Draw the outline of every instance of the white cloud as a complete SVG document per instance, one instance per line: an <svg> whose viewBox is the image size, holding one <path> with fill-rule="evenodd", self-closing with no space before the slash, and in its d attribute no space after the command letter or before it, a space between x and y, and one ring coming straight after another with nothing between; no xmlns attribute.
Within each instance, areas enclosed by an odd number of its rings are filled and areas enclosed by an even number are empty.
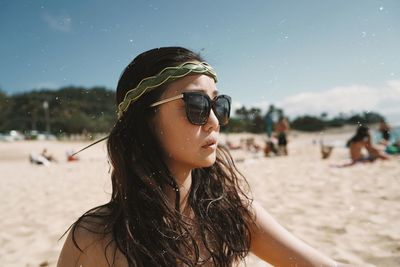
<svg viewBox="0 0 400 267"><path fill-rule="evenodd" d="M70 32L72 29L72 21L71 17L67 15L57 16L52 15L48 13L44 13L42 16L43 19L47 24L49 28L55 31L66 32Z"/></svg>
<svg viewBox="0 0 400 267"><path fill-rule="evenodd" d="M348 114L352 112L375 111L387 117L391 121L400 124L400 80L391 80L381 87L372 87L364 85L353 85L336 87L321 91L315 92L303 92L283 98L279 101L272 103L277 107L282 108L287 115L291 117L308 114L311 115L319 115L323 112L327 112L331 116L337 115L341 112ZM254 104L254 106L259 107L265 112L271 102L262 101Z"/></svg>
<svg viewBox="0 0 400 267"><path fill-rule="evenodd" d="M277 103L277 105L283 107L286 113L291 116L305 114L311 114L318 115L326 111L328 114L335 115L341 112L350 113L348 112L375 111L388 115L395 113L400 113L400 80L387 81L386 85L381 88L377 88L360 85L345 86L341 87L336 87L320 92L305 92L285 98Z"/></svg>
<svg viewBox="0 0 400 267"><path fill-rule="evenodd" d="M232 105L231 109L234 111L241 108L243 105L242 103L236 101L232 101Z"/></svg>

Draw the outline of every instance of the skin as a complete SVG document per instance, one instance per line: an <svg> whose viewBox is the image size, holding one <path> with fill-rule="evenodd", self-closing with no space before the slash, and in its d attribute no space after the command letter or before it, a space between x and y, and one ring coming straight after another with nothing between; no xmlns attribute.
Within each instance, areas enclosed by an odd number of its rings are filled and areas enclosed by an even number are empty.
<svg viewBox="0 0 400 267"><path fill-rule="evenodd" d="M278 133L282 132L287 133L289 130L289 125L286 119L283 119L278 122L277 123L275 127L275 131Z"/></svg>
<svg viewBox="0 0 400 267"><path fill-rule="evenodd" d="M287 134L289 131L289 124L286 118L282 118L284 119L279 120L275 126L275 130L279 136L279 133L283 133ZM280 149L283 150L283 154L285 155L289 155L288 154L287 146L280 146Z"/></svg>
<svg viewBox="0 0 400 267"><path fill-rule="evenodd" d="M349 147L350 155L353 163L360 162L358 161L363 161L364 156L363 155L362 150L365 149L368 151L368 154L371 159L381 159L385 160L389 158L383 154L377 149L372 145L370 136L364 140L356 142L352 142Z"/></svg>
<svg viewBox="0 0 400 267"><path fill-rule="evenodd" d="M218 138L220 128L215 114L211 111L210 116L206 124L202 126L193 125L186 119L183 100L176 100L160 106L156 115L151 123L159 141L165 152L164 158L170 170L176 179L180 189L181 207L185 207L189 190L192 182L191 169L210 166L216 161L216 151L215 147L203 148L204 143L211 138ZM273 219L271 215L255 202L251 208L256 217L255 223L251 227L252 242L251 251L263 260L277 266L343 266L323 255L292 235ZM77 237L79 244L87 248L84 254L80 253L72 244L71 235L67 238L57 266L62 267L80 265L87 267L93 266L104 267L109 266L103 252L106 241L99 241L94 234L81 229L78 233ZM171 84L163 94L162 99L175 96L184 91L203 91L213 98L217 93L215 84L213 79L204 75L191 75L183 78ZM128 266L123 256L117 253L117 259L116 266ZM165 191L170 200L174 203L175 192Z"/></svg>

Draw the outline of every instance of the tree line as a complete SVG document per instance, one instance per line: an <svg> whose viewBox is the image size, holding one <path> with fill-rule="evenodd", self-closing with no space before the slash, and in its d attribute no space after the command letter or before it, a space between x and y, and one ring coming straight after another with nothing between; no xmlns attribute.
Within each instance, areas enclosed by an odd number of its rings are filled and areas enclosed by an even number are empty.
<svg viewBox="0 0 400 267"><path fill-rule="evenodd" d="M115 92L103 87L86 88L80 87L65 87L58 90L38 90L10 95L0 92L0 131L18 130L24 132L30 130L34 130L42 132L46 130L46 124L49 124L51 133L56 134L67 134L89 132L93 133L106 132L110 130L116 119L115 102ZM48 121L46 121L46 104L47 102L48 115Z"/></svg>
<svg viewBox="0 0 400 267"><path fill-rule="evenodd" d="M12 130L18 130L24 132L32 130L43 132L48 130L53 134L100 133L109 132L117 117L116 113L115 92L104 87L97 87L89 88L68 86L55 91L46 89L8 95L0 90L0 133ZM345 125L368 124L379 122L384 117L376 112L363 112L348 114L340 113L332 118L328 118L328 113L323 113L319 116L305 115L296 117L289 121L292 129L303 131L319 131L333 127L341 127ZM253 107L248 108L244 106L234 111L229 124L221 130L227 132L242 132L261 133L265 132L265 115L261 109ZM285 116L284 110L270 105L270 110L274 112L276 118Z"/></svg>
<svg viewBox="0 0 400 267"><path fill-rule="evenodd" d="M354 125L379 123L385 117L377 112L370 111L354 113L349 114L341 113L331 118L329 118L327 113L323 112L320 116L308 115L297 116L289 121L291 129L309 132L316 132L331 128L338 128L347 125ZM266 114L262 114L261 108L247 108L243 106L235 112L235 117L231 118L230 123L226 126L224 130L230 132L242 132L244 131L254 133L263 133L266 129L265 118ZM275 108L272 104L269 110L275 113L275 122L281 117L285 117L284 109Z"/></svg>

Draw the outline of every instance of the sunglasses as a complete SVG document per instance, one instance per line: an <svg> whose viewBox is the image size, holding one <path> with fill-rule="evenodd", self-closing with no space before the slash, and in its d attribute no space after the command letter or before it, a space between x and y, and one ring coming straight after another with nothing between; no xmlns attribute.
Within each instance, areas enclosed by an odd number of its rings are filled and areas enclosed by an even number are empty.
<svg viewBox="0 0 400 267"><path fill-rule="evenodd" d="M169 98L154 103L149 107L154 107L162 104L176 100L181 99L185 102L185 109L187 118L189 122L195 125L205 125L207 122L210 114L211 108L219 121L219 125L223 126L227 124L229 120L230 115L231 103L231 97L224 95L219 95L212 99L206 94L201 92L183 92L182 94Z"/></svg>

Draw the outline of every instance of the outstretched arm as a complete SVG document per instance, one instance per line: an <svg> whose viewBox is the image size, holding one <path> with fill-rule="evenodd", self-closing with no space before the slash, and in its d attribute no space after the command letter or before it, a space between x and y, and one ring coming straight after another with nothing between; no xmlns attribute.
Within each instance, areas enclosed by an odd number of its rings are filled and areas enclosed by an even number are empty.
<svg viewBox="0 0 400 267"><path fill-rule="evenodd" d="M258 203L254 202L252 206L253 211L256 217L255 222L251 228L251 252L265 261L275 266L308 266L306 267L315 266L322 267L320 266L332 267L347 266L338 263L319 252L291 234L276 221L272 217L265 209L261 207Z"/></svg>
<svg viewBox="0 0 400 267"><path fill-rule="evenodd" d="M374 157L372 158L377 158L385 160L389 159L389 157L384 154L385 153L380 152L377 148L373 146L372 141L371 143L370 138L365 146L370 156Z"/></svg>

